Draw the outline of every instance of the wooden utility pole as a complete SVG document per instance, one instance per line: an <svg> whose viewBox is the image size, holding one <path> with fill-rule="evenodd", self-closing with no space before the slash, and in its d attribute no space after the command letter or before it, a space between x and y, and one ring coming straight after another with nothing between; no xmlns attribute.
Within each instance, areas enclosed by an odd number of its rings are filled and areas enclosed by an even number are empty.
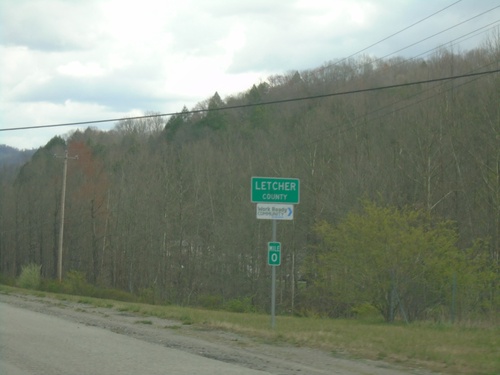
<svg viewBox="0 0 500 375"><path fill-rule="evenodd" d="M62 269L63 247L64 228L65 206L66 185L67 173L67 164L68 158L73 159L78 159L78 155L70 158L68 155L68 151L66 149L64 157L63 177L62 184L61 200L60 207L61 205L60 226L59 234L58 255L57 272L58 280L62 282Z"/></svg>

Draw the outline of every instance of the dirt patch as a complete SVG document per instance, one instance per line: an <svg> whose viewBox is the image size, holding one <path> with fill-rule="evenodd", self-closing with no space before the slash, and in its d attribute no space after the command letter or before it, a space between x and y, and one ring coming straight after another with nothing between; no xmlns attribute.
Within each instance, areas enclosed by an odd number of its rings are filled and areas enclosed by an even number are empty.
<svg viewBox="0 0 500 375"><path fill-rule="evenodd" d="M340 357L324 351L308 348L267 344L246 336L219 330L210 330L194 325L185 325L177 321L145 316L131 312L122 312L112 308L103 308L81 303L27 295L0 294L0 301L12 305L86 325L97 327L152 343L244 367L267 372L273 374L305 374L310 375L335 374L352 375L356 374L395 375L411 374L418 375L428 375L432 373L419 369L405 369L378 361L356 360Z"/></svg>

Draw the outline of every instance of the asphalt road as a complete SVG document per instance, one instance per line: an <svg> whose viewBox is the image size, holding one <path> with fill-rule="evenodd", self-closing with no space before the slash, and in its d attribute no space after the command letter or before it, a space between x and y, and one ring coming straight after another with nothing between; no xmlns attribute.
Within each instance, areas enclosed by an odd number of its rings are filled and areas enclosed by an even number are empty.
<svg viewBox="0 0 500 375"><path fill-rule="evenodd" d="M99 328L68 321L60 318L0 303L0 375L32 375L113 374L127 375L172 374L181 375L185 374L216 375L228 374L237 375L264 375L269 373L250 369L147 342Z"/></svg>

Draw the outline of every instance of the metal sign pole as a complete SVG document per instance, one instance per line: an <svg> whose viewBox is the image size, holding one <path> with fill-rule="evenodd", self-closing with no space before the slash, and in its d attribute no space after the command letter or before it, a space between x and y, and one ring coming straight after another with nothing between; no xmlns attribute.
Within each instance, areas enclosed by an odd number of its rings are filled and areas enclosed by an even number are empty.
<svg viewBox="0 0 500 375"><path fill-rule="evenodd" d="M276 228L277 224L276 220L293 220L294 204L300 203L300 180L296 178L256 177L251 177L251 203L257 203L257 219L272 219L272 242L268 242L268 264L272 266L271 299L271 325L273 329L275 328L276 292L276 271L275 267L280 265L281 261L281 243L276 242Z"/></svg>
<svg viewBox="0 0 500 375"><path fill-rule="evenodd" d="M272 287L271 296L271 326L273 330L275 327L275 310L276 288L276 267L272 266L272 276L271 289ZM276 220L272 219L272 242L276 242L276 227L277 225Z"/></svg>

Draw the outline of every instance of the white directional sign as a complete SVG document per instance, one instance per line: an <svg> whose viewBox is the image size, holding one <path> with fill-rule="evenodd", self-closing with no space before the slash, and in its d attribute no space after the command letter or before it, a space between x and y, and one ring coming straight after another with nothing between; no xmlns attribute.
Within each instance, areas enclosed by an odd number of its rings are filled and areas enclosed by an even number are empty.
<svg viewBox="0 0 500 375"><path fill-rule="evenodd" d="M257 203L257 219L283 220L293 220L294 205L284 204L279 204Z"/></svg>

